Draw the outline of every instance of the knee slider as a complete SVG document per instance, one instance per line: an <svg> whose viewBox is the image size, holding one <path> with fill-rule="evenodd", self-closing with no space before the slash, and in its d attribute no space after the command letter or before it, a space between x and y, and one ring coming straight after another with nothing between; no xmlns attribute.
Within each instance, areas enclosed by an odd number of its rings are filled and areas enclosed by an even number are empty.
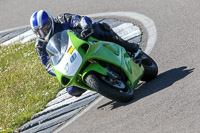
<svg viewBox="0 0 200 133"><path fill-rule="evenodd" d="M73 96L78 96L82 95L82 92L83 94L86 90L73 86L69 87L66 88L66 89L69 94Z"/></svg>

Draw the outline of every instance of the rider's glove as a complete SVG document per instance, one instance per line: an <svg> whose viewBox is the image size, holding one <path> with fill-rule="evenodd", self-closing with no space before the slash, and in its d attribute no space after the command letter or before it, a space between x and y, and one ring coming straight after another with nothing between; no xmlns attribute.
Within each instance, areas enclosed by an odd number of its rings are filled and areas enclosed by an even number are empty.
<svg viewBox="0 0 200 133"><path fill-rule="evenodd" d="M93 30L90 28L86 28L88 29L83 29L81 33L81 38L86 39L93 33Z"/></svg>

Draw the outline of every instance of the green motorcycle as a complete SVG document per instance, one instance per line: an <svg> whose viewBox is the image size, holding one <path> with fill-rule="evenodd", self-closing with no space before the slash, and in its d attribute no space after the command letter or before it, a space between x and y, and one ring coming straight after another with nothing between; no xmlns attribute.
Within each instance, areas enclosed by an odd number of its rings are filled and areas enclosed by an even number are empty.
<svg viewBox="0 0 200 133"><path fill-rule="evenodd" d="M132 59L124 48L114 43L105 41L101 41L91 36L87 37L87 39L80 39L74 31L70 30L65 30L54 35L49 41L47 45L47 51L50 56L50 61L53 68L55 72L56 76L61 84L66 87L71 86L76 86L88 90L95 91L108 98L120 102L127 102L131 101L134 97L134 87L140 80L147 81L154 79L157 75L158 71L158 68L154 60L146 54L140 50L134 55Z"/></svg>

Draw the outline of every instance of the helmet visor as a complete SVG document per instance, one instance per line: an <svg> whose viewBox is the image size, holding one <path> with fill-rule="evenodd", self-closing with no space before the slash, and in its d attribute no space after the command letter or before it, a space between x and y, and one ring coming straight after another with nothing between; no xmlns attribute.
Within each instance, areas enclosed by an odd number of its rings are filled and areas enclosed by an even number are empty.
<svg viewBox="0 0 200 133"><path fill-rule="evenodd" d="M48 19L44 27L43 27L37 31L36 31L39 36L39 37L43 38L47 36L49 33L51 29L52 25L51 19L49 17Z"/></svg>

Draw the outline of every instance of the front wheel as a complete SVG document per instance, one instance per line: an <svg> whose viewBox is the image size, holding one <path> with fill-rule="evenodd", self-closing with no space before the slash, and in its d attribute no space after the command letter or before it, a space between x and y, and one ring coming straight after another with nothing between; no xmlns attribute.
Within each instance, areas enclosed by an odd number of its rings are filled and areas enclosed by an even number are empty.
<svg viewBox="0 0 200 133"><path fill-rule="evenodd" d="M108 98L118 102L123 102L121 103L132 101L134 97L134 93L133 89L132 89L122 81L118 80L116 83L116 84L111 83L111 81L109 84L109 80L108 77L97 75L97 74L93 72L89 72L85 77L85 81L88 85L90 87L95 90L102 95Z"/></svg>
<svg viewBox="0 0 200 133"><path fill-rule="evenodd" d="M142 52L141 55L142 53L142 59L143 57L141 64L143 65L144 69L144 74L141 80L144 81L149 81L155 78L156 78L156 77L158 73L158 67L156 63L151 57L146 54L147 53Z"/></svg>

